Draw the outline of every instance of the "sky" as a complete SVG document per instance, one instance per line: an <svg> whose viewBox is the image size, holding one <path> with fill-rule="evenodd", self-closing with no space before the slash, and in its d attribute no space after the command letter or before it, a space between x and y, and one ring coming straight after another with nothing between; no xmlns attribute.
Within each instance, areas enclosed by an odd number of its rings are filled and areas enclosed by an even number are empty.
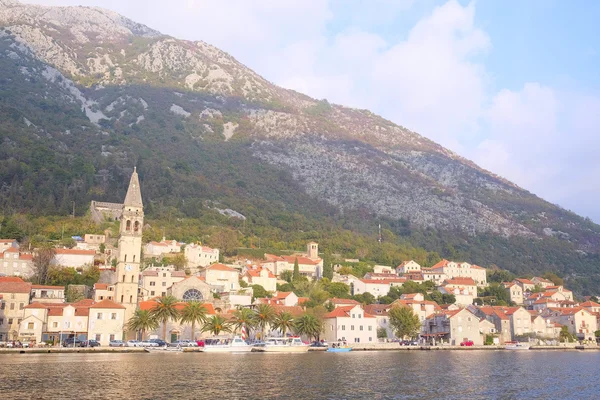
<svg viewBox="0 0 600 400"><path fill-rule="evenodd" d="M593 0L504 0L500 1L428 0L168 0L26 0L30 3L50 5L82 5L108 8L174 37L191 40L202 40L218 47L275 84L343 105L368 109L429 138L547 200L600 223L600 155L600 49L600 2Z"/></svg>

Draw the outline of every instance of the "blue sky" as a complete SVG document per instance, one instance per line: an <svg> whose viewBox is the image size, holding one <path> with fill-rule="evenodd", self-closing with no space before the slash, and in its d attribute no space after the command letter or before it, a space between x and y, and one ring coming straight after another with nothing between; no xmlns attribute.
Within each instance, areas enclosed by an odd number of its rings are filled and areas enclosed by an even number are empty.
<svg viewBox="0 0 600 400"><path fill-rule="evenodd" d="M204 41L219 47L276 84L341 104L369 109L436 141L487 169L554 203L600 222L600 211L596 199L600 197L600 158L596 153L600 144L600 1L527 0L477 1L451 0L170 0L168 8L162 0L30 0L37 4L99 6L111 9L139 22L179 38Z"/></svg>

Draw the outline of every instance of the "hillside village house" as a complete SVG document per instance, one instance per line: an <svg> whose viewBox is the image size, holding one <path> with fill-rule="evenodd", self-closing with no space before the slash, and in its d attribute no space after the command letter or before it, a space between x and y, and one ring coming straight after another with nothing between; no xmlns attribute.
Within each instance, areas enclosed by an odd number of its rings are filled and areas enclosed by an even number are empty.
<svg viewBox="0 0 600 400"><path fill-rule="evenodd" d="M0 239L0 253L4 252L10 248L19 248L19 246L18 242L14 239Z"/></svg>
<svg viewBox="0 0 600 400"><path fill-rule="evenodd" d="M551 281L547 279L539 277L535 277L531 279L531 282L535 285L541 286L542 288L546 288L550 286L554 286L554 283Z"/></svg>
<svg viewBox="0 0 600 400"><path fill-rule="evenodd" d="M558 339L561 331L562 325L552 321L550 318L545 318L540 314L533 310L529 310L531 317L531 322L532 332L536 334L538 338L551 339Z"/></svg>
<svg viewBox="0 0 600 400"><path fill-rule="evenodd" d="M496 333L499 340L499 344L504 344L507 342L514 340L512 336L511 318L504 313L504 307L492 306L479 306L471 305L466 308L478 317L485 319L494 324Z"/></svg>
<svg viewBox="0 0 600 400"><path fill-rule="evenodd" d="M166 295L167 289L174 284L183 280L186 278L185 272L176 270L172 267L149 267L141 273L140 287L141 285L141 297L145 300Z"/></svg>
<svg viewBox="0 0 600 400"><path fill-rule="evenodd" d="M161 257L166 254L177 253L181 253L181 247L186 243L180 243L175 240L171 240L167 241L164 236L161 242L152 241L148 243L144 246L144 257L148 258L155 257Z"/></svg>
<svg viewBox="0 0 600 400"><path fill-rule="evenodd" d="M324 331L321 337L331 343L341 341L345 341L351 343L375 343L377 340L377 322L375 317L366 313L360 305L337 307L331 312L324 315Z"/></svg>
<svg viewBox="0 0 600 400"><path fill-rule="evenodd" d="M412 260L408 261L405 261L399 265L396 269L396 273L399 275L404 274L416 273L420 273L421 271L421 267L419 264Z"/></svg>
<svg viewBox="0 0 600 400"><path fill-rule="evenodd" d="M530 292L530 291L535 289L535 285L531 280L523 278L519 278L512 281L521 287L523 293L524 292Z"/></svg>
<svg viewBox="0 0 600 400"><path fill-rule="evenodd" d="M425 332L422 336L428 339L436 340L434 342L443 341L453 345L459 345L464 341L472 341L476 345L483 345L483 336L480 331L480 319L467 309L460 309L458 310L445 310L428 316L425 322Z"/></svg>
<svg viewBox="0 0 600 400"><path fill-rule="evenodd" d="M373 272L376 273L386 273L391 274L396 273L394 269L395 268L389 267L391 266L375 265L373 268Z"/></svg>
<svg viewBox="0 0 600 400"><path fill-rule="evenodd" d="M19 330L19 341L38 343L45 341L50 341L56 344L70 337L75 337L81 340L90 339L96 339L102 346L107 346L111 340L122 339L124 323L125 307L110 300L96 302L87 299L76 303L33 303L25 307L23 318Z"/></svg>
<svg viewBox="0 0 600 400"><path fill-rule="evenodd" d="M283 271L289 271L293 272L295 262L298 262L300 275L310 278L320 278L322 275L323 265L323 261L318 255L318 244L314 242L307 243L307 251L305 254L301 254L288 256L279 256L271 254L265 254L265 261L261 264L270 270L275 275L279 277Z"/></svg>
<svg viewBox="0 0 600 400"><path fill-rule="evenodd" d="M387 295L391 287L395 286L400 287L406 282L406 278L395 278L393 279L359 279L353 282L351 287L353 295L368 293L372 294L373 296L378 297Z"/></svg>
<svg viewBox="0 0 600 400"><path fill-rule="evenodd" d="M382 280L397 279L399 278L397 274L393 273L382 273L368 272L364 275L363 279L376 280Z"/></svg>
<svg viewBox="0 0 600 400"><path fill-rule="evenodd" d="M63 286L39 285L33 284L31 288L31 296L30 303L36 302L55 303L64 303L65 299L65 287Z"/></svg>
<svg viewBox="0 0 600 400"><path fill-rule="evenodd" d="M436 286L440 285L449 277L442 271L444 270L440 269L422 268L421 273L422 277L424 281L430 281L434 282Z"/></svg>
<svg viewBox="0 0 600 400"><path fill-rule="evenodd" d="M267 304L281 306L286 306L288 307L293 306L297 306L300 300L300 299L295 293L291 292L275 292L271 298L260 298L256 299L256 304Z"/></svg>
<svg viewBox="0 0 600 400"><path fill-rule="evenodd" d="M56 248L55 251L55 255L52 261L52 265L58 265L64 267L71 267L76 268L93 265L96 252L93 250L67 249L60 249Z"/></svg>
<svg viewBox="0 0 600 400"><path fill-rule="evenodd" d="M520 305L524 304L523 290L522 286L514 282L506 282L503 284L506 290L509 295L510 301L514 302L516 304Z"/></svg>
<svg viewBox="0 0 600 400"><path fill-rule="evenodd" d="M217 291L222 292L236 291L240 288L239 283L239 272L238 270L223 264L216 263L205 268L200 272L199 276L203 278L210 285L214 287Z"/></svg>
<svg viewBox="0 0 600 400"><path fill-rule="evenodd" d="M110 285L105 283L95 283L93 287L93 295L94 301L99 302L106 299L114 301L114 285Z"/></svg>
<svg viewBox="0 0 600 400"><path fill-rule="evenodd" d="M377 329L385 329L385 338L390 339L395 338L395 333L389 322L389 311L393 306L386 304L372 304L363 306L366 313L375 317L377 325Z"/></svg>
<svg viewBox="0 0 600 400"><path fill-rule="evenodd" d="M582 340L592 340L595 336L595 331L598 330L597 315L582 307L577 307L575 308L549 308L543 311L542 315L559 324L567 327L568 331L579 339Z"/></svg>
<svg viewBox="0 0 600 400"><path fill-rule="evenodd" d="M187 244L184 249L184 253L188 263L187 266L190 268L205 267L211 264L219 261L219 249L212 248L198 244Z"/></svg>
<svg viewBox="0 0 600 400"><path fill-rule="evenodd" d="M437 289L443 294L452 294L455 296L456 300L455 304L466 306L472 304L475 297L477 297L477 284L471 277L464 278L460 278L451 278L444 281L444 283Z"/></svg>
<svg viewBox="0 0 600 400"><path fill-rule="evenodd" d="M276 292L277 278L269 269L261 267L259 268L253 268L251 267L246 270L241 279L250 285L259 285L263 287L266 291L271 292Z"/></svg>
<svg viewBox="0 0 600 400"><path fill-rule="evenodd" d="M28 305L30 297L32 284L28 282L24 282L21 278L15 277L0 277L0 297L2 300L0 303L0 341L17 340L18 338L19 325L23 316L24 307Z"/></svg>
<svg viewBox="0 0 600 400"><path fill-rule="evenodd" d="M18 247L13 246L3 247L5 248L0 254L0 275L11 276L18 276L28 278L34 274L33 267L33 254L21 252Z"/></svg>
<svg viewBox="0 0 600 400"><path fill-rule="evenodd" d="M474 280L479 287L487 287L487 277L485 268L464 262L460 263L459 262L449 261L444 259L433 266L430 270L445 274L449 279L456 278L470 278Z"/></svg>

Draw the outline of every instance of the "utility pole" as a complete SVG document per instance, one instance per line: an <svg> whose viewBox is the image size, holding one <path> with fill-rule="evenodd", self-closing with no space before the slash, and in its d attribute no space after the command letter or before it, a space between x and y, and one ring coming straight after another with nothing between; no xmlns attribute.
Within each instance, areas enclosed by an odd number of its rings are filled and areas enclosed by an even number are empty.
<svg viewBox="0 0 600 400"><path fill-rule="evenodd" d="M72 218L75 218L75 201L72 201L72 205L73 209L72 214Z"/></svg>

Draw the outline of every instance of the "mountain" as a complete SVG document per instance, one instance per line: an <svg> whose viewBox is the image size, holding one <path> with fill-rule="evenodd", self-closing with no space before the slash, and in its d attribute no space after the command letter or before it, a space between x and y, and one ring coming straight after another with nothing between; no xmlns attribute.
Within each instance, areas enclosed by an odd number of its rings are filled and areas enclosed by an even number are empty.
<svg viewBox="0 0 600 400"><path fill-rule="evenodd" d="M275 86L226 53L206 43L178 40L104 9L84 7L45 7L0 0L0 109L2 146L0 204L4 213L25 212L36 214L69 214L73 200L82 211L91 200L119 201L124 195L127 178L134 164L138 166L149 216L162 217L172 209L189 218L202 218L226 207L247 216L248 228L275 225L283 231L317 231L336 226L375 235L378 222L398 240L450 257L458 257L487 266L494 264L521 273L555 270L563 274L585 293L600 279L600 227L538 197L420 135L365 110L352 109Z"/></svg>

